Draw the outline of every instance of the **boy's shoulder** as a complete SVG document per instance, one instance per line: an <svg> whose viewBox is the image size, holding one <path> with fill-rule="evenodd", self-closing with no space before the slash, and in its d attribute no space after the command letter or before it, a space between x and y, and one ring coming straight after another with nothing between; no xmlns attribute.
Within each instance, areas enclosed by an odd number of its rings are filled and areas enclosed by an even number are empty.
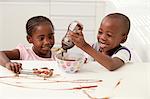
<svg viewBox="0 0 150 99"><path fill-rule="evenodd" d="M120 46L114 53L114 54L118 52L120 50L127 50L130 54L130 50L125 46L120 45Z"/></svg>
<svg viewBox="0 0 150 99"><path fill-rule="evenodd" d="M118 57L124 61L126 63L130 61L131 61L131 51L125 46L120 46L114 53L112 56L113 57Z"/></svg>

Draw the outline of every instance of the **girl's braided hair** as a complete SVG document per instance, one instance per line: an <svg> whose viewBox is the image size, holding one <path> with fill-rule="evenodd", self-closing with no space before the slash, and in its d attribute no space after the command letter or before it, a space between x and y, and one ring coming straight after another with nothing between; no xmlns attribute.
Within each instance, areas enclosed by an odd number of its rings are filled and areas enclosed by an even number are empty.
<svg viewBox="0 0 150 99"><path fill-rule="evenodd" d="M33 32L36 31L37 26L44 24L46 24L51 25L54 30L54 27L50 19L44 16L36 16L31 18L27 21L26 26L26 31L28 35L32 35Z"/></svg>

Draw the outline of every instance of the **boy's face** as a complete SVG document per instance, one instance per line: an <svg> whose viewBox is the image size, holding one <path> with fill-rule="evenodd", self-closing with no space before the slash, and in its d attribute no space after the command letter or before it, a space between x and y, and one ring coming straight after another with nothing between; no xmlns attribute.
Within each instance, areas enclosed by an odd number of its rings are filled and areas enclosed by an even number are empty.
<svg viewBox="0 0 150 99"><path fill-rule="evenodd" d="M33 43L33 49L38 56L45 57L50 57L50 51L53 46L55 42L54 37L54 31L52 27L52 26L44 24L42 25L40 25L35 28L35 32L33 32L31 36L28 36L28 39L29 43Z"/></svg>
<svg viewBox="0 0 150 99"><path fill-rule="evenodd" d="M105 52L106 52L116 47L122 42L125 37L121 32L122 32L122 28L120 20L116 19L107 18L107 16L102 22L99 29L97 37L98 41L99 43L100 41L100 47L104 53Z"/></svg>

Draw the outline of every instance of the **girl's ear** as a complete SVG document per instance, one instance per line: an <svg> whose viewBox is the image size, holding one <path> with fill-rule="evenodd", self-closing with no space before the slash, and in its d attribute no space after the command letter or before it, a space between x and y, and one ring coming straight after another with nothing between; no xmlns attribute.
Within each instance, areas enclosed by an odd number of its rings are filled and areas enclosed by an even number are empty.
<svg viewBox="0 0 150 99"><path fill-rule="evenodd" d="M28 35L26 37L28 42L31 43L32 43L32 37Z"/></svg>

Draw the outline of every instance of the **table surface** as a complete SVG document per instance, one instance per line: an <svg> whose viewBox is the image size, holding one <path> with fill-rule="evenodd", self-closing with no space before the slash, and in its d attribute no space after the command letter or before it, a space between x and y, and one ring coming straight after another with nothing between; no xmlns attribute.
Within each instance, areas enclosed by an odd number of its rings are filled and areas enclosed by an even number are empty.
<svg viewBox="0 0 150 99"><path fill-rule="evenodd" d="M22 99L26 98L33 99L42 99L40 98L47 99L94 99L92 98L98 99L102 99L108 97L112 99L150 99L150 63L129 63L127 64L115 71L109 71L107 70L102 66L96 62L90 62L82 66L80 71L77 73L72 74L64 73L58 66L57 62L55 61L18 61L21 62L24 69L28 69L31 70L34 68L46 67L54 69L54 74L52 77L48 78L45 80L41 77L35 76L37 75L20 74L19 77L14 77L15 74L5 68L1 66L0 67L0 95L1 99Z"/></svg>

